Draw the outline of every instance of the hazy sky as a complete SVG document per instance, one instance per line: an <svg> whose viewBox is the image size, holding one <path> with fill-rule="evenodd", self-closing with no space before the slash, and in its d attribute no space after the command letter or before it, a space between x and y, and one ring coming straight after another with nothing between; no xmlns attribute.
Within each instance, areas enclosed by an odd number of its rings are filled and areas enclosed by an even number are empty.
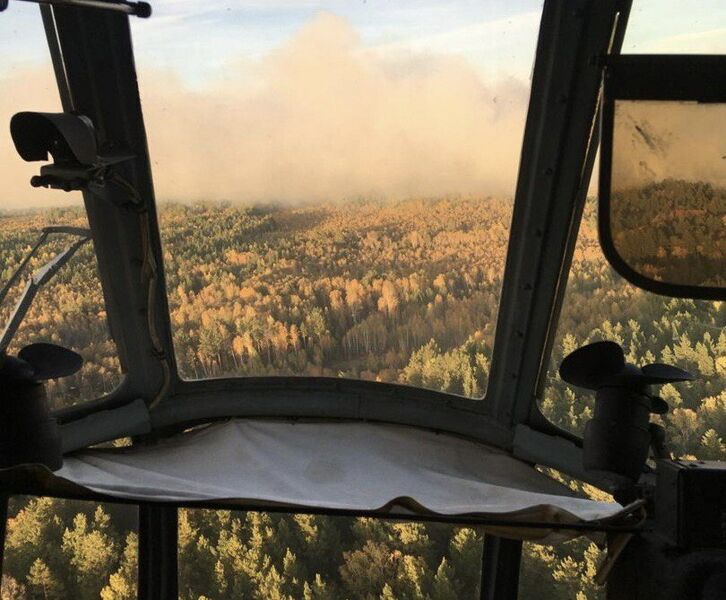
<svg viewBox="0 0 726 600"><path fill-rule="evenodd" d="M189 0L158 0L151 20L131 19L158 197L165 199L219 198L249 200L313 200L360 194L399 195L454 192L507 193L513 188L542 3L532 0L395 0L259 0L228 2ZM14 1L0 17L0 121L6 122L18 110L58 110L58 105L37 6ZM644 52L723 52L726 47L726 3L721 0L635 0L625 51ZM29 189L26 181L38 166L20 163L7 134L0 137L0 172L5 188L0 208L69 202L70 195Z"/></svg>

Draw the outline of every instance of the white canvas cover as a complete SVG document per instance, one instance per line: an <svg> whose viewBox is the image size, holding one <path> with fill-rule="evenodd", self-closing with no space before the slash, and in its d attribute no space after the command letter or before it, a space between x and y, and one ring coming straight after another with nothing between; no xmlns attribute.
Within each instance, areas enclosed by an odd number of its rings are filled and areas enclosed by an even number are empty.
<svg viewBox="0 0 726 600"><path fill-rule="evenodd" d="M498 515L509 519L572 523L614 517L623 510L619 504L592 501L574 496L570 490L523 463L501 452L469 440L410 427L360 422L298 422L267 420L231 420L174 436L152 446L88 450L66 458L63 468L56 475L100 493L134 500L183 502L233 500L261 505L377 512L398 505L441 515ZM521 528L512 535L544 539L552 532L531 529L523 536Z"/></svg>

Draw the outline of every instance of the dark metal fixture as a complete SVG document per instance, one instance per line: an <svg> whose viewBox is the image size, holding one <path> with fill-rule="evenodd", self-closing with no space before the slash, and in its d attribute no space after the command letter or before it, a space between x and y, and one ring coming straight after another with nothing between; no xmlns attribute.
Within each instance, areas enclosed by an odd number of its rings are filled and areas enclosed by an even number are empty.
<svg viewBox="0 0 726 600"><path fill-rule="evenodd" d="M123 152L110 152L100 153L98 149L94 125L87 116L67 113L49 113L21 112L12 117L10 125L11 134L17 151L24 160L29 162L49 160L49 156L53 158L53 163L41 167L40 174L31 178L32 187L45 187L67 191L88 189L95 193L102 193L107 179L112 174L111 166L132 159L133 155Z"/></svg>
<svg viewBox="0 0 726 600"><path fill-rule="evenodd" d="M666 364L656 363L640 367L626 362L622 348L614 342L606 341L589 344L573 352L563 359L559 372L562 379L571 385L596 391L595 415L586 425L583 445L584 449L583 460L585 469L612 472L636 481L642 472L651 445L656 445L659 454L665 454L663 435L649 423L651 413L662 414L668 412L668 405L663 399L651 393L649 386L659 384L692 380L694 376L683 370Z"/></svg>
<svg viewBox="0 0 726 600"><path fill-rule="evenodd" d="M63 464L61 437L57 421L51 414L43 381L72 375L81 368L83 361L80 355L68 349L53 344L37 343L22 347L16 358L0 352L0 469L33 463L42 464L52 470L58 470Z"/></svg>

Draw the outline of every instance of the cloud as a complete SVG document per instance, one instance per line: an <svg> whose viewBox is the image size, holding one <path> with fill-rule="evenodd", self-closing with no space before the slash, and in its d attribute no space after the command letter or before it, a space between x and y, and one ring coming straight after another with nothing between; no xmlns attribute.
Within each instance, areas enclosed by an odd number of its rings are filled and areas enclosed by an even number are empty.
<svg viewBox="0 0 726 600"><path fill-rule="evenodd" d="M249 71L249 64L229 65L227 80L190 91L168 72L142 72L140 80L158 197L162 199L221 198L248 201L284 200L309 201L363 195L392 196L427 195L462 192L504 193L513 191L528 93L525 84L511 81L493 87L483 84L474 68L459 58L428 55L384 56L367 52L346 20L323 13Z"/></svg>
<svg viewBox="0 0 726 600"><path fill-rule="evenodd" d="M139 80L158 200L221 199L244 202L271 201L309 202L359 196L394 197L462 193L511 194L514 188L528 97L528 84L514 80L490 84L483 82L478 71L462 58L428 53L370 52L346 20L326 13L320 14L278 48L256 63L241 59L225 66L225 77L192 89L170 70L140 70ZM30 108L22 93L29 93L37 108L49 110L25 77L3 83L3 90L18 86L11 104L3 97L2 106ZM9 171L4 153L2 171L16 180L11 196L25 198L37 191L25 191L27 177L18 171L19 160L13 157Z"/></svg>

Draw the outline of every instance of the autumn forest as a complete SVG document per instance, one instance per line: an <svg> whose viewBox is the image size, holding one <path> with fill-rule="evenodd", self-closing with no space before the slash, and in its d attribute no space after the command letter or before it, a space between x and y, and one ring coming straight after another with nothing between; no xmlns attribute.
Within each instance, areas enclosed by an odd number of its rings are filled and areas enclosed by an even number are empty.
<svg viewBox="0 0 726 600"><path fill-rule="evenodd" d="M512 207L511 199L468 196L393 201L353 199L337 203L295 206L242 206L231 203L161 204L159 215L176 356L180 374L188 379L258 375L322 375L404 383L485 399ZM179 520L180 598L186 600L255 599L447 600L478 598L483 535L475 529L368 519L182 509ZM660 389L672 410L660 418L667 431L673 454L726 460L726 304L665 298L638 290L621 280L604 261L597 239L594 205L588 204L580 232L540 408L557 425L579 433L592 413L592 397L568 387L555 375L561 357L588 341L608 339L621 343L630 362L670 362L700 375L695 382ZM127 506L20 497L11 499L1 597L10 600L65 598L120 600L135 598L137 545L136 512ZM55 341L77 350L87 361L79 374L50 385L54 408L87 401L113 389L121 379L113 342L108 332L92 248L87 245L38 297L14 343L15 349L31 341ZM594 600L605 596L592 580L601 553L594 541L582 539L552 547L525 544L521 581L521 598ZM0 282L7 280L45 224L86 224L80 207L0 214ZM35 260L36 267L63 246L55 240ZM572 482L579 490L601 499L603 492ZM6 320L13 302L12 296L0 309L0 318Z"/></svg>

